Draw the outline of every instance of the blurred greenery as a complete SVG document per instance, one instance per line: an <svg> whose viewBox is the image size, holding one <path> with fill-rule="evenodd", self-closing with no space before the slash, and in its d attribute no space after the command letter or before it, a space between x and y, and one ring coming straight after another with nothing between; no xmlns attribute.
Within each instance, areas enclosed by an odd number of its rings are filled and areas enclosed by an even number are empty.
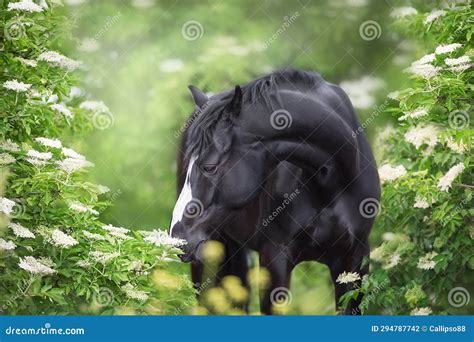
<svg viewBox="0 0 474 342"><path fill-rule="evenodd" d="M65 11L75 28L76 41L70 45L71 55L85 61L87 97L92 100L103 100L112 111L114 120L112 128L94 131L81 150L96 164L93 174L97 181L111 188L115 205L102 213L103 219L116 225L140 229L167 228L176 197L175 182L176 156L183 124L194 108L186 85L192 84L208 92L219 92L274 70L290 67L316 71L330 82L343 85L350 96L363 98L352 98L362 122L369 116L376 118L367 129L370 137L389 119L377 114L377 104L382 103L385 95L402 84L401 69L413 59L415 47L390 29L389 13L393 9L389 1L366 0L290 1L177 1L173 0L89 1L69 0ZM326 267L315 263L305 263L298 266L293 275L292 287L294 312L304 314L334 314L333 288ZM364 40L359 31L362 23L374 19L380 26L379 36L370 40ZM184 28L191 22L197 22L197 39L185 39ZM374 232L379 239L381 233Z"/></svg>

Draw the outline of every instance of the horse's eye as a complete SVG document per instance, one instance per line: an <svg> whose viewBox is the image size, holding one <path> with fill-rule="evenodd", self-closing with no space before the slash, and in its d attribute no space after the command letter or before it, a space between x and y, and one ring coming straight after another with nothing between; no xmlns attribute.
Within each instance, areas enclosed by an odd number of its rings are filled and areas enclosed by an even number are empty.
<svg viewBox="0 0 474 342"><path fill-rule="evenodd" d="M209 174L214 174L217 170L217 165L207 164L209 165L204 165L203 167L203 171Z"/></svg>

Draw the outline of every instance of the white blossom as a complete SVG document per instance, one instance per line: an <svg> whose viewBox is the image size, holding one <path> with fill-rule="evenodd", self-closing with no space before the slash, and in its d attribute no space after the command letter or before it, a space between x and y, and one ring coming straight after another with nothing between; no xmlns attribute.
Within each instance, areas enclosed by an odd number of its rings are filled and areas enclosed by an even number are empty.
<svg viewBox="0 0 474 342"><path fill-rule="evenodd" d="M21 258L20 260L19 267L33 274L42 275L49 275L55 273L56 271L37 260L34 257L30 256L26 256L25 258Z"/></svg>
<svg viewBox="0 0 474 342"><path fill-rule="evenodd" d="M116 257L120 256L120 253L116 252L110 253L99 251L92 251L91 253L90 251L90 256L97 262L104 264Z"/></svg>
<svg viewBox="0 0 474 342"><path fill-rule="evenodd" d="M424 23L425 24L430 24L437 19L441 17L446 15L446 12L443 10L434 10L425 18Z"/></svg>
<svg viewBox="0 0 474 342"><path fill-rule="evenodd" d="M67 158L63 160L58 162L58 164L61 170L67 173L72 173L77 171L83 168L89 167L93 167L95 165L94 164L86 160L82 159L71 158Z"/></svg>
<svg viewBox="0 0 474 342"><path fill-rule="evenodd" d="M37 62L34 60L25 59L20 57L17 57L17 60L21 62L24 65L32 67L36 67L37 66Z"/></svg>
<svg viewBox="0 0 474 342"><path fill-rule="evenodd" d="M344 272L340 274L336 280L337 283L344 284L351 283L361 279L359 274L356 272Z"/></svg>
<svg viewBox="0 0 474 342"><path fill-rule="evenodd" d="M394 9L393 9L390 14L391 17L396 18L402 18L408 16L415 15L418 13L416 9L412 7L399 7Z"/></svg>
<svg viewBox="0 0 474 342"><path fill-rule="evenodd" d="M434 53L430 53L432 54L428 54L422 57L418 60L416 61L411 64L412 66L421 65L427 64L432 62L435 60L436 56Z"/></svg>
<svg viewBox="0 0 474 342"><path fill-rule="evenodd" d="M72 149L64 147L62 149L62 153L67 157L75 159L79 159L84 160L87 159L82 155L78 153Z"/></svg>
<svg viewBox="0 0 474 342"><path fill-rule="evenodd" d="M94 233L92 233L88 231L85 230L81 232L85 235L83 236L85 236L90 239L93 240L101 241L106 240L106 237L102 235Z"/></svg>
<svg viewBox="0 0 474 342"><path fill-rule="evenodd" d="M6 214L6 215L10 215L16 203L13 201L9 199L4 197L0 197L0 212Z"/></svg>
<svg viewBox="0 0 474 342"><path fill-rule="evenodd" d="M384 254L384 247L383 245L376 248L370 252L370 259L373 260L380 262L382 261Z"/></svg>
<svg viewBox="0 0 474 342"><path fill-rule="evenodd" d="M457 153L462 154L468 150L468 147L463 141L457 142L451 137L447 137L446 140L446 144L448 148Z"/></svg>
<svg viewBox="0 0 474 342"><path fill-rule="evenodd" d="M126 296L132 299L136 299L142 301L146 301L148 298L148 296L146 292L139 290L135 289L133 285L129 283L126 283L128 284L122 286L121 289L125 292Z"/></svg>
<svg viewBox="0 0 474 342"><path fill-rule="evenodd" d="M12 11L14 10L18 11L31 12L29 13L36 12L42 12L43 8L35 3L31 0L22 0L18 2L12 2L8 4L8 11Z"/></svg>
<svg viewBox="0 0 474 342"><path fill-rule="evenodd" d="M412 144L418 149L425 144L429 147L434 147L438 142L438 137L439 129L431 124L422 127L420 126L412 128L406 132L404 136L407 141Z"/></svg>
<svg viewBox="0 0 474 342"><path fill-rule="evenodd" d="M74 60L60 54L60 53L53 51L47 51L42 53L38 56L38 60L47 62L52 65L54 66L58 66L68 71L72 71L79 67L82 63L82 62Z"/></svg>
<svg viewBox="0 0 474 342"><path fill-rule="evenodd" d="M462 64L450 67L449 70L453 72L459 73L463 72L468 69L472 67L472 64L468 63L469 64Z"/></svg>
<svg viewBox="0 0 474 342"><path fill-rule="evenodd" d="M406 175L407 171L403 165L399 165L394 167L388 164L381 166L378 171L381 182L381 183L388 182L392 181L405 175Z"/></svg>
<svg viewBox="0 0 474 342"><path fill-rule="evenodd" d="M53 139L42 137L37 137L39 138L35 138L34 140L47 147L60 148L62 147L62 145L61 141L57 139Z"/></svg>
<svg viewBox="0 0 474 342"><path fill-rule="evenodd" d="M9 90L15 91L18 92L25 92L30 89L30 87L33 85L25 83L17 81L18 80L14 79L12 80L6 81L3 83L3 87Z"/></svg>
<svg viewBox="0 0 474 342"><path fill-rule="evenodd" d="M466 55L465 55L458 58L447 58L444 60L445 64L449 66L453 66L462 64L469 63L470 61L470 57Z"/></svg>
<svg viewBox="0 0 474 342"><path fill-rule="evenodd" d="M81 213L90 213L98 216L99 212L92 208L94 207L90 206L89 206L77 201L75 201L70 203L69 204L69 209Z"/></svg>
<svg viewBox="0 0 474 342"><path fill-rule="evenodd" d="M395 234L391 232L386 232L382 235L382 239L385 241L390 241L394 240L395 236Z"/></svg>
<svg viewBox="0 0 474 342"><path fill-rule="evenodd" d="M160 65L159 67L160 71L164 72L165 73L174 73L179 71L183 69L184 68L184 64L182 60L178 59L167 59L169 60L164 60Z"/></svg>
<svg viewBox="0 0 474 342"><path fill-rule="evenodd" d="M14 250L16 247L15 243L14 243L11 241L4 240L3 238L0 238L0 251L7 251Z"/></svg>
<svg viewBox="0 0 474 342"><path fill-rule="evenodd" d="M8 153L0 153L0 165L7 165L15 162L16 161L15 157L14 157Z"/></svg>
<svg viewBox="0 0 474 342"><path fill-rule="evenodd" d="M56 103L58 104L54 104L50 105L50 108L56 111L61 114L63 114L66 118L70 118L70 120L74 116L70 109L63 103Z"/></svg>
<svg viewBox="0 0 474 342"><path fill-rule="evenodd" d="M462 45L458 43L452 43L454 44L441 45L436 48L435 53L435 54L440 55L438 54L443 54L452 52L461 47L462 47Z"/></svg>
<svg viewBox="0 0 474 342"><path fill-rule="evenodd" d="M79 106L79 108L95 112L107 112L110 110L109 109L105 104L103 101L83 101Z"/></svg>
<svg viewBox="0 0 474 342"><path fill-rule="evenodd" d="M50 160L52 157L52 153L50 152L41 152L34 150L31 149L27 151L27 156L32 158L44 160Z"/></svg>
<svg viewBox="0 0 474 342"><path fill-rule="evenodd" d="M182 246L186 244L186 241L182 239L176 238L174 238L170 236L165 232L161 230L153 230L151 231L142 231L142 234L145 236L144 239L146 241L156 245L157 246L161 246L163 245L173 247L177 247Z"/></svg>
<svg viewBox="0 0 474 342"><path fill-rule="evenodd" d="M422 107L420 108L418 108L411 111L404 112L404 115L398 118L399 121L403 121L407 119L407 118L411 118L414 119L428 115L428 112L426 108Z"/></svg>
<svg viewBox="0 0 474 342"><path fill-rule="evenodd" d="M394 267L398 265L401 259L400 255L399 254L395 254L389 259L388 263L384 266L384 269L389 269Z"/></svg>
<svg viewBox="0 0 474 342"><path fill-rule="evenodd" d="M413 206L415 208L425 209L429 207L429 204L427 200L419 195L416 195L415 200L415 202Z"/></svg>
<svg viewBox="0 0 474 342"><path fill-rule="evenodd" d="M78 241L73 238L73 237L68 235L64 233L58 229L55 229L52 233L51 238L51 242L55 245L59 247L68 248L78 244Z"/></svg>
<svg viewBox="0 0 474 342"><path fill-rule="evenodd" d="M102 185L98 185L98 190L100 194L104 194L105 193L110 192L110 188L106 187L108 186Z"/></svg>
<svg viewBox="0 0 474 342"><path fill-rule="evenodd" d="M25 238L35 238L35 235L27 228L21 225L16 223L10 222L8 225L8 227L12 229L14 235L18 237Z"/></svg>
<svg viewBox="0 0 474 342"><path fill-rule="evenodd" d="M424 316L432 314L432 310L428 307L423 307L421 308L416 308L411 311L410 315L419 316Z"/></svg>
<svg viewBox="0 0 474 342"><path fill-rule="evenodd" d="M102 228L107 231L108 231L110 235L121 239L128 239L131 237L126 235L129 231L128 229L120 227L116 227L112 225L108 224L109 225L104 225Z"/></svg>
<svg viewBox="0 0 474 342"><path fill-rule="evenodd" d="M432 260L434 257L438 255L438 253L436 252L430 252L425 255L426 256L420 257L420 258L417 264L417 268L425 270L435 269L433 268L436 266L436 262Z"/></svg>
<svg viewBox="0 0 474 342"><path fill-rule="evenodd" d="M20 149L19 145L9 139L8 139L0 143L0 148L6 151L13 152L19 152L20 150Z"/></svg>
<svg viewBox="0 0 474 342"><path fill-rule="evenodd" d="M449 192L448 191L451 187L454 180L456 178L464 171L465 167L463 163L459 163L454 166L450 168L446 174L440 179L437 186L443 191Z"/></svg>
<svg viewBox="0 0 474 342"><path fill-rule="evenodd" d="M411 67L405 69L404 72L408 72L423 78L426 79L430 79L436 76L441 69L430 64L416 64L416 65L409 66Z"/></svg>
<svg viewBox="0 0 474 342"><path fill-rule="evenodd" d="M89 268L91 266L91 262L87 260L78 260L80 261L76 262L76 265L83 268Z"/></svg>
<svg viewBox="0 0 474 342"><path fill-rule="evenodd" d="M388 92L387 97L394 100L398 100L399 95L400 97L400 92L398 91L394 91L389 93Z"/></svg>

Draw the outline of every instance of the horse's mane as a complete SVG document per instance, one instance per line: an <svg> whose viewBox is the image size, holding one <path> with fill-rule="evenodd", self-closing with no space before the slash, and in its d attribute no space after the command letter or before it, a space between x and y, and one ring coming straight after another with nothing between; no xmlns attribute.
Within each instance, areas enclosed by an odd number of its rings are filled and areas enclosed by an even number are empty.
<svg viewBox="0 0 474 342"><path fill-rule="evenodd" d="M250 105L259 104L267 107L272 110L282 107L276 89L296 89L302 91L306 89L310 89L322 80L321 76L316 73L290 69L277 71L256 79L242 86L241 86L243 97L243 105ZM212 96L206 104L201 108L197 108L189 119L186 132L187 138L185 161L184 166L187 162L192 154L198 155L212 144L212 139L215 127L222 118L225 106L230 102L234 92L232 89Z"/></svg>

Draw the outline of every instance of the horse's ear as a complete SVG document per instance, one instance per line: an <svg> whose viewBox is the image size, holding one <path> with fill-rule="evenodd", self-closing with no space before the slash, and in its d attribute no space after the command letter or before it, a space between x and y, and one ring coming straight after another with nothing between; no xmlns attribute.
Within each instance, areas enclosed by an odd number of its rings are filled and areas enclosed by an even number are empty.
<svg viewBox="0 0 474 342"><path fill-rule="evenodd" d="M237 116L240 112L242 104L242 92L241 87L237 85L235 88L234 94L232 99L228 105L226 106L226 110L232 114Z"/></svg>
<svg viewBox="0 0 474 342"><path fill-rule="evenodd" d="M208 96L196 87L192 85L187 86L190 90L193 97L193 99L196 105L201 108L208 100Z"/></svg>

